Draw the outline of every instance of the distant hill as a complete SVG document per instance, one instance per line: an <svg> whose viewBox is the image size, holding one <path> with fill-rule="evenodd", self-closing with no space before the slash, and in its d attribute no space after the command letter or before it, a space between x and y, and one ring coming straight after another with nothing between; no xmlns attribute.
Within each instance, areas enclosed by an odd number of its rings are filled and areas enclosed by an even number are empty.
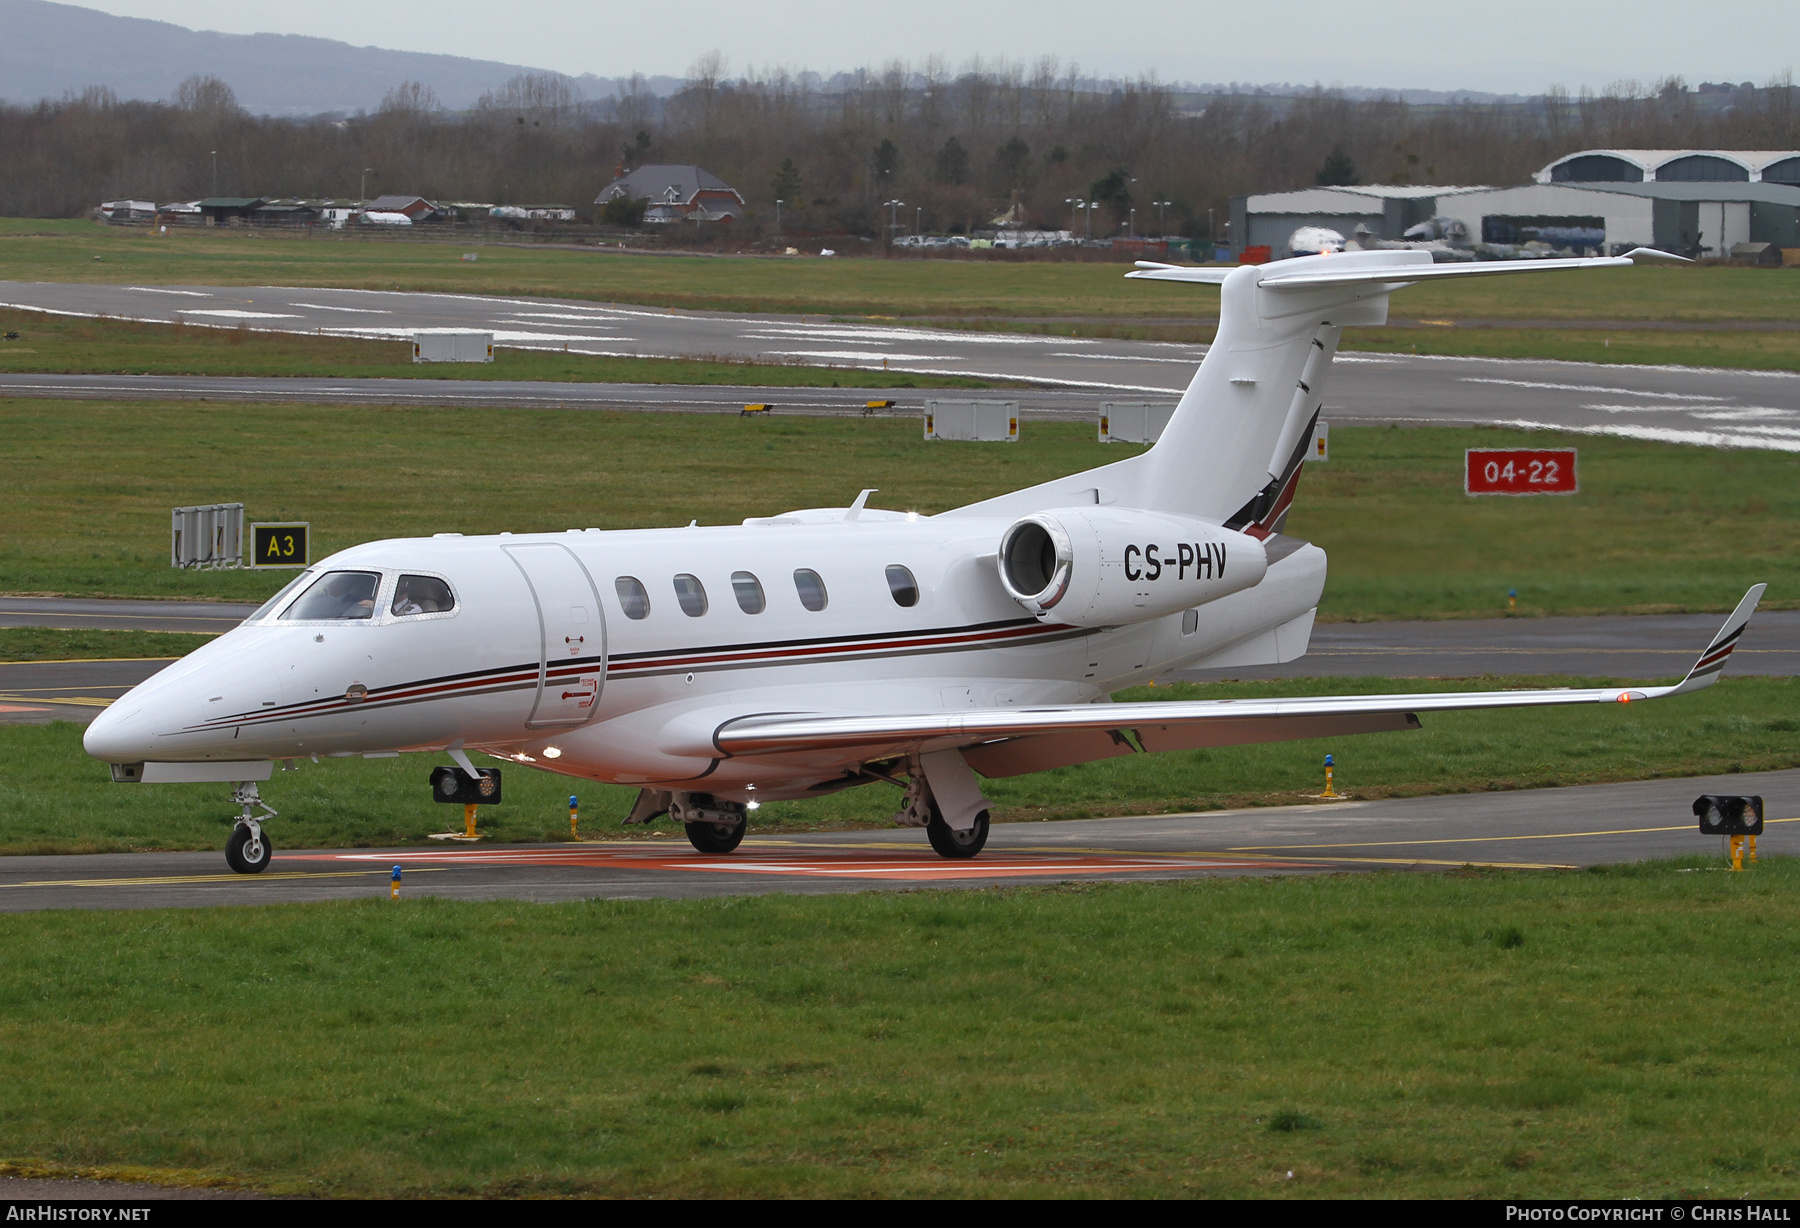
<svg viewBox="0 0 1800 1228"><path fill-rule="evenodd" d="M116 16L95 10L43 0L0 0L0 98L10 102L31 102L98 85L109 87L123 99L167 100L185 77L210 74L227 81L246 110L271 115L303 115L376 109L387 90L408 79L428 84L447 108L469 108L481 94L532 68L452 56L380 49L313 37L267 34L241 35L196 31L166 22ZM576 79L587 98L602 98L614 93L614 80L586 76ZM653 92L668 92L664 82L651 82Z"/></svg>

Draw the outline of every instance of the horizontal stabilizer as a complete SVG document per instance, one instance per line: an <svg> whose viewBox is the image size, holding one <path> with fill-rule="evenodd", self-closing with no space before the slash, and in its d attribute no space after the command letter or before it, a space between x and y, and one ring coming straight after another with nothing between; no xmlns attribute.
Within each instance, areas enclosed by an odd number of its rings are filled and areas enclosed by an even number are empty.
<svg viewBox="0 0 1800 1228"><path fill-rule="evenodd" d="M1371 268L1334 266L1332 255L1298 258L1267 264L1257 284L1263 289L1292 290L1365 284L1385 284L1396 288L1419 281L1598 268L1629 267L1638 263L1693 263L1682 257L1654 249L1639 247L1620 257L1487 261L1440 264L1432 263L1428 252L1408 253L1420 257L1415 265L1399 262ZM1219 285L1240 266L1181 266L1139 261L1136 270L1125 275L1130 278Z"/></svg>
<svg viewBox="0 0 1800 1228"><path fill-rule="evenodd" d="M1220 285L1238 266L1223 265L1195 266L1172 265L1155 262L1137 261L1135 271L1125 274L1126 278L1184 282L1199 284Z"/></svg>

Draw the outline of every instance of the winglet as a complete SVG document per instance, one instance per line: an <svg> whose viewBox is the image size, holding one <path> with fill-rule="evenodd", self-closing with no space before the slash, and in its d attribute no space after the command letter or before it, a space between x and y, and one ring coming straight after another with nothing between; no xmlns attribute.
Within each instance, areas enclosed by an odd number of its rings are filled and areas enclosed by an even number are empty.
<svg viewBox="0 0 1800 1228"><path fill-rule="evenodd" d="M1766 584L1758 584L1751 587L1684 679L1667 694L1681 694L1708 687L1716 681L1724 665L1748 623L1766 588Z"/></svg>
<svg viewBox="0 0 1800 1228"><path fill-rule="evenodd" d="M1637 263L1692 264L1696 262L1685 257L1658 249L1640 246L1632 249L1624 254L1625 258Z"/></svg>

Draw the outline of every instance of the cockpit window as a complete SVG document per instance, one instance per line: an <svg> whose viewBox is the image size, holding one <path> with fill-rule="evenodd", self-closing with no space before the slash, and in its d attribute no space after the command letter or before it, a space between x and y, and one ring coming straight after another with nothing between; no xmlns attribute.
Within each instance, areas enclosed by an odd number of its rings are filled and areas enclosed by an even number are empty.
<svg viewBox="0 0 1800 1228"><path fill-rule="evenodd" d="M391 607L393 615L401 616L449 612L455 608L455 599L447 583L439 578L417 575L402 575L397 583Z"/></svg>
<svg viewBox="0 0 1800 1228"><path fill-rule="evenodd" d="M303 585L309 583L314 577L314 572L307 571L296 577L281 588L277 593L254 612L246 621L253 622L272 615L290 597Z"/></svg>
<svg viewBox="0 0 1800 1228"><path fill-rule="evenodd" d="M281 617L282 621L338 620L366 620L373 618L376 594L382 578L378 572L334 571L321 576Z"/></svg>

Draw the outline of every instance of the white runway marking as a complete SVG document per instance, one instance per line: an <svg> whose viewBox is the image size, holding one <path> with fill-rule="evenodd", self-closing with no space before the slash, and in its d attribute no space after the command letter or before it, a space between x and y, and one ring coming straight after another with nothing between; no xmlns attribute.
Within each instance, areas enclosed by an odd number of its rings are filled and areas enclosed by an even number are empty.
<svg viewBox="0 0 1800 1228"><path fill-rule="evenodd" d="M302 302L289 303L292 307L315 310L359 314L369 314L394 315L393 311L384 309L344 307Z"/></svg>
<svg viewBox="0 0 1800 1228"><path fill-rule="evenodd" d="M1515 380L1485 377L1460 377L1458 382L1491 385L1497 385L1542 390L1576 391L1593 395L1604 394L1634 396L1647 398L1707 402L1725 402L1732 398L1694 394L1647 391L1617 387Z"/></svg>
<svg viewBox="0 0 1800 1228"><path fill-rule="evenodd" d="M299 319L296 315L239 309L178 309L178 314L223 318L260 319Z"/></svg>

